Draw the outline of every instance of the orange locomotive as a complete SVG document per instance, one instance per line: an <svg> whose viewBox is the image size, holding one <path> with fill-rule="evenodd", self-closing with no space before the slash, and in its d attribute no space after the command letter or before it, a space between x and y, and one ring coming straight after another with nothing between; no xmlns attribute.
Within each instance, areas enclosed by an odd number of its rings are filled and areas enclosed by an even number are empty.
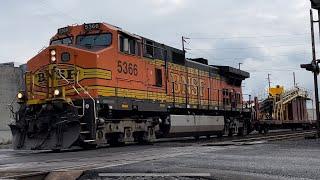
<svg viewBox="0 0 320 180"><path fill-rule="evenodd" d="M250 108L244 108L241 87L242 80L249 77L249 73L227 66L212 66L204 59L186 59L183 51L125 31L117 27L104 23L93 23L60 28L51 40L49 46L27 62L27 72L25 76L26 86L25 91L20 91L17 97L21 106L16 115L16 122L10 125L12 131L14 148L19 149L65 149L75 145L86 147L107 144L115 144L136 141L140 142L153 141L156 137L187 135L198 137L202 135L223 134L227 132L230 136L234 133L245 134L251 129Z"/></svg>

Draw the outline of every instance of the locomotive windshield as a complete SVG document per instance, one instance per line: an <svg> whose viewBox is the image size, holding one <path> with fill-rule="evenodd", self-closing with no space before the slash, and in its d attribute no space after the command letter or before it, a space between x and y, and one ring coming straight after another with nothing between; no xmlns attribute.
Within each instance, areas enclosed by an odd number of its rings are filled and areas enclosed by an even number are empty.
<svg viewBox="0 0 320 180"><path fill-rule="evenodd" d="M112 37L110 33L105 33L107 34L103 34L85 35L81 35L77 36L76 41L76 45L83 46L88 48L97 47L106 47L110 45L112 40Z"/></svg>
<svg viewBox="0 0 320 180"><path fill-rule="evenodd" d="M54 40L51 41L50 45L55 45L60 44L71 45L72 43L72 37L67 37L65 38Z"/></svg>

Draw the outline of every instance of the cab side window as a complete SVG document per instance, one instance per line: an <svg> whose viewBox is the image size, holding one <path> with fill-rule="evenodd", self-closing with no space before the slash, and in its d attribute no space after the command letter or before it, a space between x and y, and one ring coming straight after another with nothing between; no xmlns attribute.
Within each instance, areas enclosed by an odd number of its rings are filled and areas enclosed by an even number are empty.
<svg viewBox="0 0 320 180"><path fill-rule="evenodd" d="M230 93L228 89L224 89L222 90L223 98L223 104L225 105L229 105L230 103L230 95L231 91Z"/></svg>
<svg viewBox="0 0 320 180"><path fill-rule="evenodd" d="M140 47L141 43L136 40L135 38L122 35L120 35L119 38L119 51L127 54L136 55L140 55Z"/></svg>
<svg viewBox="0 0 320 180"><path fill-rule="evenodd" d="M153 41L147 40L145 40L144 47L144 56L150 58L154 58L154 45Z"/></svg>
<svg viewBox="0 0 320 180"><path fill-rule="evenodd" d="M155 70L155 86L160 87L162 87L162 70L157 68Z"/></svg>

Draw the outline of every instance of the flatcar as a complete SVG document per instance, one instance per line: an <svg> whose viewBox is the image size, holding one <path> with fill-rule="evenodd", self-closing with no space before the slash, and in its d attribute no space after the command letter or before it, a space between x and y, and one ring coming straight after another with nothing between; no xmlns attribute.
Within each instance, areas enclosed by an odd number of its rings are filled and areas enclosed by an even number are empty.
<svg viewBox="0 0 320 180"><path fill-rule="evenodd" d="M255 100L253 111L256 112L254 118L252 118L252 122L254 129L262 133L267 133L271 129L290 129L294 130L298 128L309 129L315 127L316 122L308 117L307 108L307 101L312 100L309 98L309 94L307 90L301 87L295 86L287 90L285 90L283 86L277 85L277 86L268 88L268 97L264 99L259 102L257 98Z"/></svg>
<svg viewBox="0 0 320 180"><path fill-rule="evenodd" d="M241 135L246 134L251 130L251 109L244 104L241 86L242 81L250 76L248 72L227 66L208 65L208 60L202 58L186 59L184 51L126 31L118 27L105 23L92 23L69 26L58 29L57 33L51 38L49 46L27 61L27 71L25 75L25 89L19 92L17 96L20 107L15 114L15 120L10 126L13 136L13 145L15 149L49 149L54 150L67 149L73 146L80 146L84 148L133 142L153 142L156 138L188 135L194 137L226 134L230 135L237 134Z"/></svg>

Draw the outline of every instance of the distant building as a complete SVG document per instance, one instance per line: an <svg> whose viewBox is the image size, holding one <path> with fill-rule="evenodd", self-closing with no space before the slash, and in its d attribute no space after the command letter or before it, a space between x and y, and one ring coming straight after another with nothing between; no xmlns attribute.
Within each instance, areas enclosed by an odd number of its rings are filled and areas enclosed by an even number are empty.
<svg viewBox="0 0 320 180"><path fill-rule="evenodd" d="M16 110L18 106L15 99L16 96L18 91L24 89L24 84L23 75L26 70L26 65L20 65L20 66L12 62L8 63L0 63L0 131L5 131L9 130L9 126L8 125L11 120L11 115L10 111L8 107L9 104L13 103L13 106Z"/></svg>

